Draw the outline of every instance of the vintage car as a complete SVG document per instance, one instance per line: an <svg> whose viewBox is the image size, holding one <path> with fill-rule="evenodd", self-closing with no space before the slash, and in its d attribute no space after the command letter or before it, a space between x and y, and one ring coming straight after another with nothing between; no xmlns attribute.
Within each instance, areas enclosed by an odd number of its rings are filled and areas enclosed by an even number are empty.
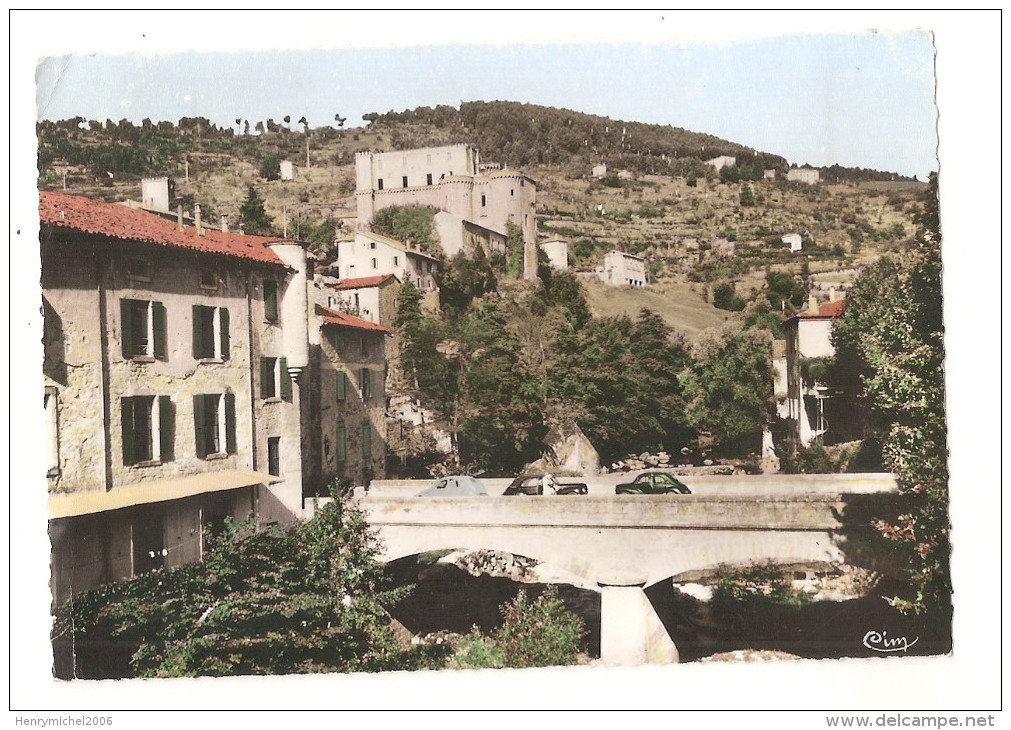
<svg viewBox="0 0 1011 730"><path fill-rule="evenodd" d="M487 491L483 483L473 477L460 475L440 477L428 488L418 493L417 497L443 497L487 495Z"/></svg>
<svg viewBox="0 0 1011 730"><path fill-rule="evenodd" d="M671 493L682 494L691 494L690 489L684 484L669 473L661 471L647 471L640 474L630 483L618 484L615 489L615 494L667 494Z"/></svg>
<svg viewBox="0 0 1011 730"><path fill-rule="evenodd" d="M547 494L568 495L578 495L587 494L587 485L583 483L558 483L552 475L541 473L525 474L517 476L502 495L508 496L517 495L545 495L545 481L548 485Z"/></svg>

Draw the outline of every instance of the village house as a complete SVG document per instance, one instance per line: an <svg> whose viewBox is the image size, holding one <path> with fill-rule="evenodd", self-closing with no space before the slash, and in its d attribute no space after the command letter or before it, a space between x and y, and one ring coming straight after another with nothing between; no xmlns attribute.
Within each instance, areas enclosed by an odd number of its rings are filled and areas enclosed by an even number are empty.
<svg viewBox="0 0 1011 730"><path fill-rule="evenodd" d="M313 385L305 412L306 427L303 431L302 447L306 462L307 485L317 485L318 496L327 496L324 487L335 479L358 485L367 485L372 480L386 476L386 415L387 338L395 334L392 329L368 320L323 306L317 300L328 295L325 289L315 289L314 325L310 332L310 368Z"/></svg>
<svg viewBox="0 0 1011 730"><path fill-rule="evenodd" d="M820 174L819 170L805 166L801 168L793 168L789 170L786 177L787 181L793 182L797 182L810 185L818 184L820 180Z"/></svg>
<svg viewBox="0 0 1011 730"><path fill-rule="evenodd" d="M833 322L844 312L846 299L836 299L834 290L828 302L820 304L815 296L811 296L807 309L783 323L782 328L786 337L786 418L788 425L788 438L805 447L817 438L827 445L849 439L851 433L853 404L840 394L833 391L823 380L823 365L836 354L832 340Z"/></svg>
<svg viewBox="0 0 1011 730"><path fill-rule="evenodd" d="M567 271L569 268L568 256L569 250L569 246L568 242L560 238L555 237L544 241L540 244L540 248L544 252L548 259L549 265L554 271Z"/></svg>
<svg viewBox="0 0 1011 730"><path fill-rule="evenodd" d="M301 519L303 491L300 412L308 353L308 262L304 245L279 238L231 234L169 219L123 205L100 202L71 194L40 192L45 397L53 597L58 601L102 584L202 559L206 529L228 517L242 520L253 514L260 525Z"/></svg>
<svg viewBox="0 0 1011 730"><path fill-rule="evenodd" d="M521 172L505 169L483 174L478 150L470 145L456 145L379 153L361 152L356 155L356 194L359 230L367 229L377 211L394 206L425 206L454 215L460 219L508 237L510 224L519 226L524 242L524 278L536 278L537 225L535 211L536 185L533 179Z"/></svg>
<svg viewBox="0 0 1011 730"><path fill-rule="evenodd" d="M781 240L785 245L789 246L791 252L797 252L802 250L803 246L802 237L800 233L789 233L781 236Z"/></svg>
<svg viewBox="0 0 1011 730"><path fill-rule="evenodd" d="M645 258L617 250L613 250L604 255L601 263L596 268L597 277L605 284L611 286L633 286L641 287L649 285L648 266Z"/></svg>
<svg viewBox="0 0 1011 730"><path fill-rule="evenodd" d="M441 267L439 259L435 256L396 240L373 232L356 232L353 236L342 238L335 245L334 263L330 267L331 273L335 273L340 280L353 280L377 276L394 275L400 282L413 284L425 296L426 302L438 304L438 277Z"/></svg>
<svg viewBox="0 0 1011 730"><path fill-rule="evenodd" d="M279 164L279 177L281 181L295 181L297 178L297 167L291 160L282 160Z"/></svg>
<svg viewBox="0 0 1011 730"><path fill-rule="evenodd" d="M399 304L402 285L394 274L384 274L375 276L338 280L323 276L317 276L318 285L321 291L320 303L325 307L357 316L368 321L386 326L392 326Z"/></svg>

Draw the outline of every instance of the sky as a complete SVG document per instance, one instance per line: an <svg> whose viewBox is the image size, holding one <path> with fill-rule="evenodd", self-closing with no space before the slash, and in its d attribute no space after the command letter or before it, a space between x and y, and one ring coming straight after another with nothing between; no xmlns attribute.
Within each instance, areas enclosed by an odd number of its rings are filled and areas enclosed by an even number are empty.
<svg viewBox="0 0 1011 730"><path fill-rule="evenodd" d="M787 158L791 163L864 167L926 178L937 167L932 36L927 29L910 29L794 32L768 37L700 38L673 27L671 35L642 42L626 40L517 43L486 45L446 41L410 46L210 52L63 54L45 57L39 65L36 101L39 118L54 120L82 116L88 119L176 121L183 116L205 116L221 126L235 126L235 118L258 120L307 117L311 125L334 125L335 113L347 118L347 127L363 126L362 114L479 100L508 100L570 109L623 120L668 125L711 134ZM319 16L320 24L340 36L341 14ZM640 17L663 24L660 13Z"/></svg>
<svg viewBox="0 0 1011 730"><path fill-rule="evenodd" d="M1001 170L1009 168L1001 143L1001 17L992 11L728 12L330 12L320 13L67 11L10 12L9 339L0 338L0 361L19 375L8 395L11 418L0 426L9 448L13 545L19 548L10 568L12 644L11 707L41 710L171 707L268 706L274 697L306 707L392 708L445 706L448 691L456 708L492 707L504 697L516 707L761 708L788 701L791 708L963 711L1000 707L1001 614L992 572L1011 500L998 501L1001 479L1011 460L1001 458L1003 316ZM440 677L417 675L396 683L390 677L308 678L251 686L230 681L187 684L185 694L161 683L56 684L49 678L48 549L45 514L45 484L32 458L42 432L41 331L34 122L40 117L164 118L201 115L219 122L306 114L312 124L328 124L338 112L356 127L363 113L480 99L527 102L706 132L804 164L837 163L924 176L940 164L946 358L956 607L954 655L931 660L860 662L819 662L774 666L641 668L631 676L590 671L546 678L539 671L510 674L507 689L464 672ZM821 718L797 715L748 715L749 724L761 727L815 727ZM491 728L515 723L508 715L477 719ZM159 726L156 716L145 715L138 724Z"/></svg>

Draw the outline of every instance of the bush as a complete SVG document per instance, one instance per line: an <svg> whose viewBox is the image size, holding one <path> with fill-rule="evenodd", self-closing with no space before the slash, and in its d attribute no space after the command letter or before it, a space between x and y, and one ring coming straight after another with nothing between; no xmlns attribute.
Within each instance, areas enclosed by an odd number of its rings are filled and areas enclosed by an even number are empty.
<svg viewBox="0 0 1011 730"><path fill-rule="evenodd" d="M579 642L584 632L583 623L579 617L567 611L554 588L550 588L531 602L526 599L525 591L520 591L515 599L501 607L504 623L493 633L493 638L500 648L504 665L510 667L539 667L576 664Z"/></svg>

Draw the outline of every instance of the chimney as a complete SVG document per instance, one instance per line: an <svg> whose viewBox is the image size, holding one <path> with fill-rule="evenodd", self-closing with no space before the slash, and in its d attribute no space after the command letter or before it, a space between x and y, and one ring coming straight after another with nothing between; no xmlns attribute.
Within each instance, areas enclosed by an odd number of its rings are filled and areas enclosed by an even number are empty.
<svg viewBox="0 0 1011 730"><path fill-rule="evenodd" d="M183 206L180 202L177 206L177 213L179 230L182 231L184 230Z"/></svg>
<svg viewBox="0 0 1011 730"><path fill-rule="evenodd" d="M201 214L201 208L199 204L195 204L194 207L194 211L195 225L197 232L199 236L204 236L204 231L202 227Z"/></svg>
<svg viewBox="0 0 1011 730"><path fill-rule="evenodd" d="M222 232L229 233L228 222L228 214L220 214L220 225Z"/></svg>
<svg viewBox="0 0 1011 730"><path fill-rule="evenodd" d="M814 294L809 297L809 314L817 315L819 310L817 298Z"/></svg>

